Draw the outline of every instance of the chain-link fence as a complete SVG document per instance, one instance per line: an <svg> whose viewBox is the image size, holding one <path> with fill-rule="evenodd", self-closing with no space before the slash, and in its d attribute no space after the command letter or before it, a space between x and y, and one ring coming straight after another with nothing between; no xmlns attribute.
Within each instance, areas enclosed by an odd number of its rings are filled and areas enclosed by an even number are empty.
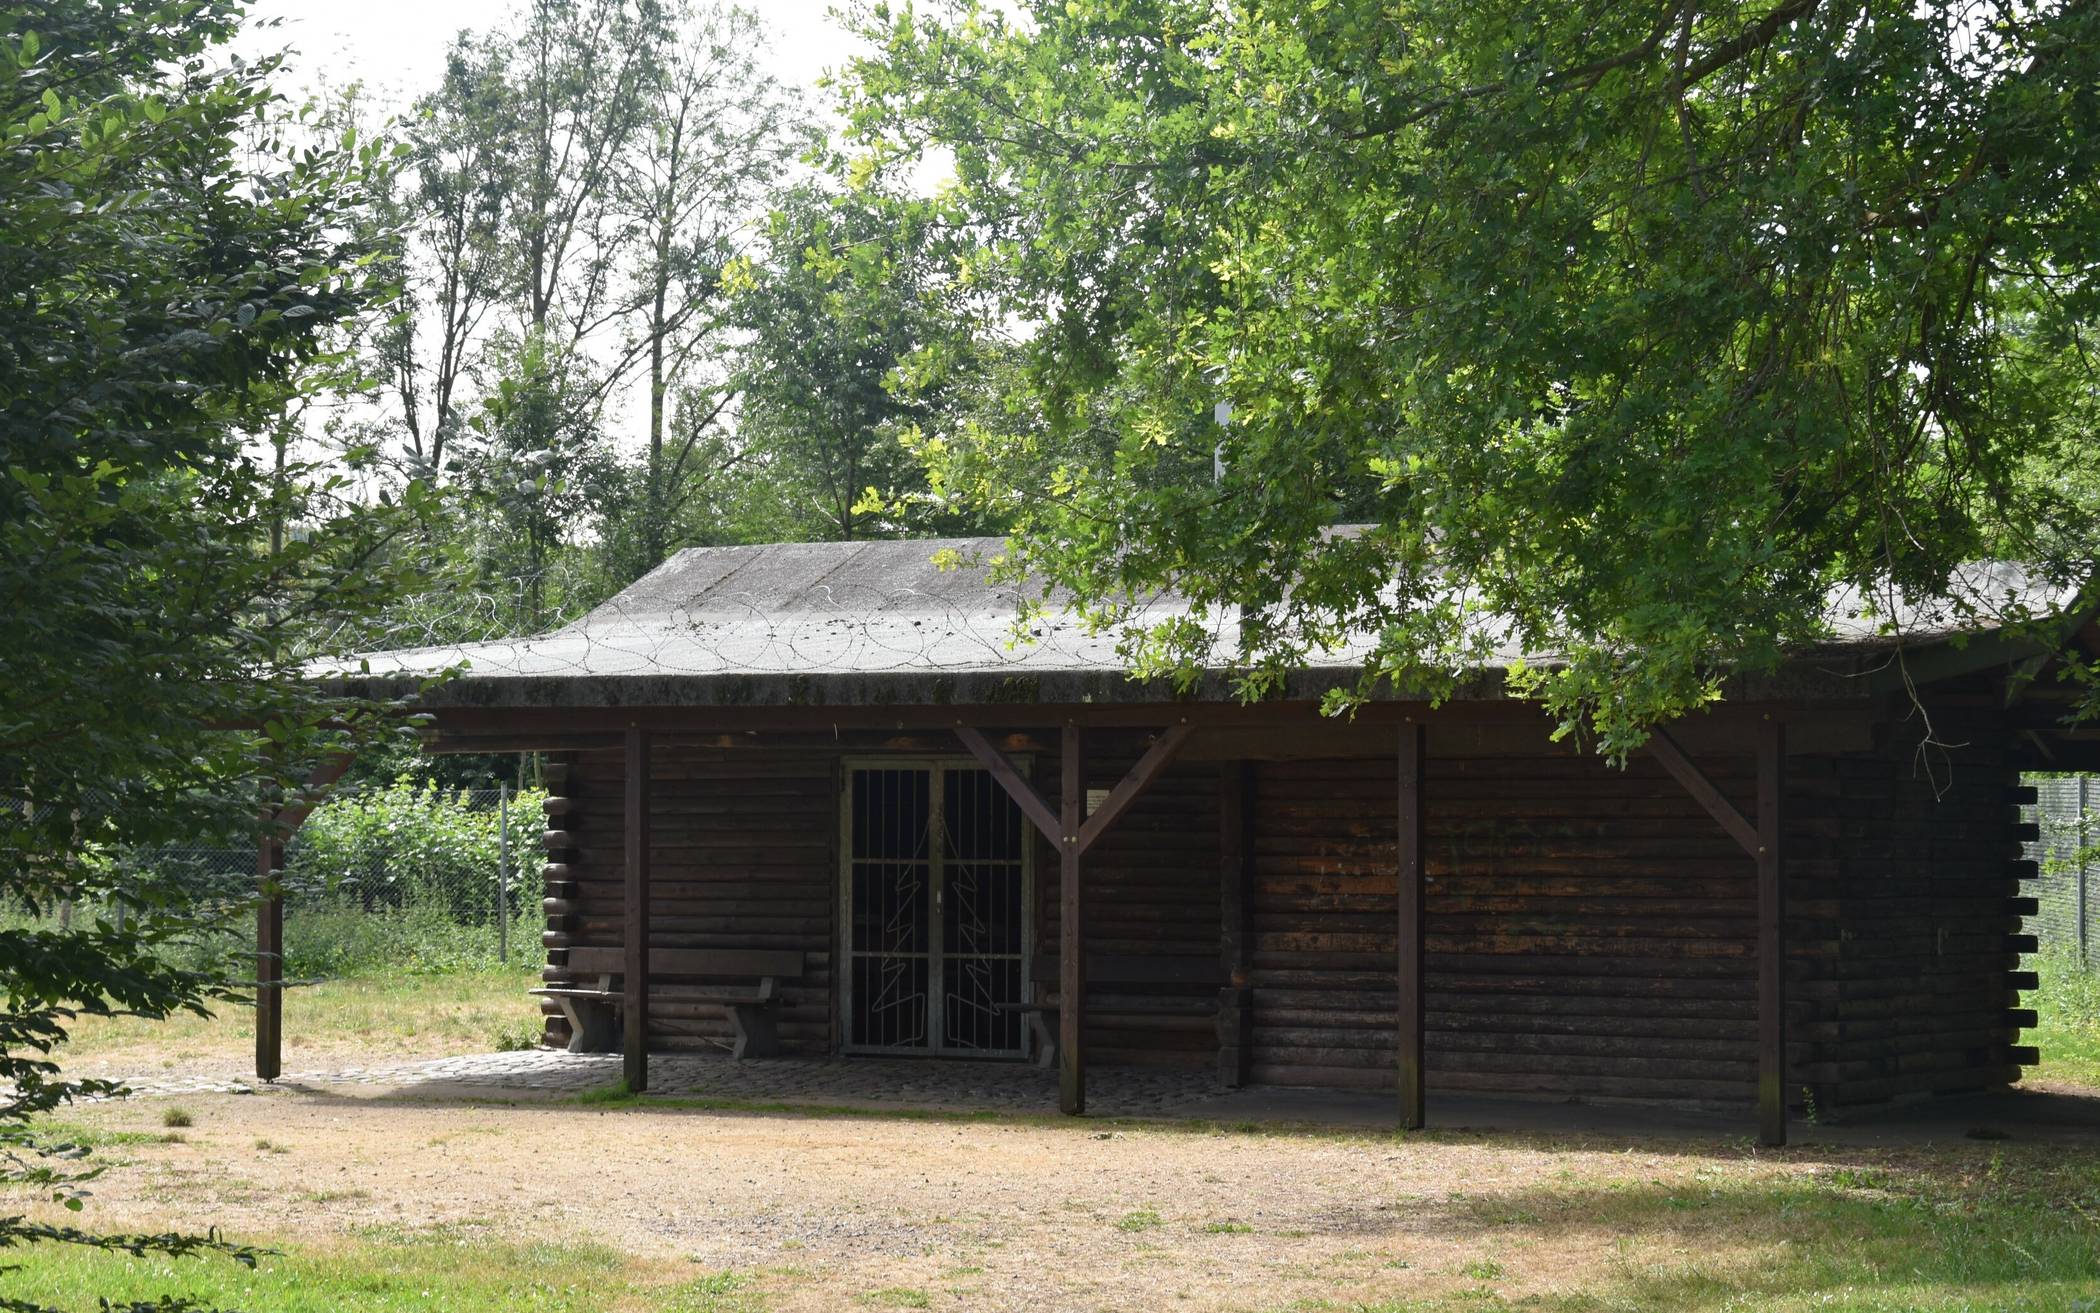
<svg viewBox="0 0 2100 1313"><path fill-rule="evenodd" d="M287 846L280 882L284 893L287 974L318 977L378 970L446 969L537 962L539 835L544 794L538 790L458 789L406 781L338 790L316 808ZM252 902L257 884L257 849L174 844L138 848L110 855L109 885L119 892L106 906L62 904L45 912L54 919L123 918L122 890L131 883L179 887L198 910L224 909L223 928L230 936L251 937L253 921L240 919L237 909Z"/></svg>
<svg viewBox="0 0 2100 1313"><path fill-rule="evenodd" d="M2039 878L2032 887L2039 904L2037 912L2026 919L2027 932L2035 935L2043 953L2073 955L2090 967L2100 961L2100 776L2036 776L2028 781L2036 787L2037 799L2033 812L2041 837L2029 846L2029 856L2039 864Z"/></svg>

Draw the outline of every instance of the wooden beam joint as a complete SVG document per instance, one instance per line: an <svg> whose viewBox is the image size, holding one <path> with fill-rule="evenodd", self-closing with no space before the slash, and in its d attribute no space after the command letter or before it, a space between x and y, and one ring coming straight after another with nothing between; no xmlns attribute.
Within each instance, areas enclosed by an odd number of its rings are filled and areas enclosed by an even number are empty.
<svg viewBox="0 0 2100 1313"><path fill-rule="evenodd" d="M1064 847L1072 838L1064 832L1058 812L1020 772L1006 754L993 745L982 731L972 726L958 724L955 728L956 736L1017 805L1042 834L1055 846Z"/></svg>
<svg viewBox="0 0 2100 1313"><path fill-rule="evenodd" d="M1658 727L1653 731L1648 746L1651 753L1691 796L1703 806L1748 855L1757 857L1760 846L1758 831L1714 785L1664 729Z"/></svg>

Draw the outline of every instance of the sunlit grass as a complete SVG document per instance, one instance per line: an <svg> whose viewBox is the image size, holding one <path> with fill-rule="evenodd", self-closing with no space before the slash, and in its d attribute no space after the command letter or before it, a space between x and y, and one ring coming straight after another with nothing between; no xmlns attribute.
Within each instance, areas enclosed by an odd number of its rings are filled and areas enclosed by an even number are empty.
<svg viewBox="0 0 2100 1313"><path fill-rule="evenodd" d="M357 1051L377 1060L487 1051L539 1021L537 1001L526 994L536 978L530 969L523 968L421 975L359 976L289 989L284 1005L285 1059L288 1069L297 1068L301 1051L332 1052ZM217 1062L242 1062L254 1052L253 1010L238 1004L221 1004L210 1019L183 1013L165 1020L81 1018L61 1059L68 1063L88 1061L105 1068L130 1065L130 1074L149 1075L156 1071Z"/></svg>
<svg viewBox="0 0 2100 1313"><path fill-rule="evenodd" d="M2039 1079L2100 1088L2100 973L2081 966L2073 953L2059 951L2038 955L2033 961L2041 986L2028 994L2029 1005L2036 1009L2038 1024L2025 1042L2039 1046L2042 1064L2032 1072Z"/></svg>
<svg viewBox="0 0 2100 1313"><path fill-rule="evenodd" d="M128 1300L189 1299L227 1307L294 1313L630 1313L677 1310L681 1313L754 1313L764 1307L763 1293L736 1279L695 1278L689 1265L641 1261L600 1243L585 1241L518 1242L481 1235L475 1227L449 1227L380 1231L332 1245L287 1244L252 1271L220 1258L138 1258L41 1244L9 1256L22 1267L0 1278L0 1296L89 1308L97 1297Z"/></svg>
<svg viewBox="0 0 2100 1313"><path fill-rule="evenodd" d="M1449 1313L1469 1309L1519 1308L1554 1313L1756 1311L1854 1310L1865 1313L2030 1313L2100 1307L2100 1158L2032 1149L2016 1158L1951 1155L1944 1163L1913 1156L1907 1166L1840 1168L1777 1177L1716 1155L1687 1182L1624 1178L1546 1182L1516 1196L1497 1192L1470 1201L1480 1227L1478 1254L1448 1273L1453 1288L1386 1300L1321 1299L1271 1306L1272 1313ZM1559 1262L1584 1253L1610 1257L1578 1281L1559 1274Z"/></svg>

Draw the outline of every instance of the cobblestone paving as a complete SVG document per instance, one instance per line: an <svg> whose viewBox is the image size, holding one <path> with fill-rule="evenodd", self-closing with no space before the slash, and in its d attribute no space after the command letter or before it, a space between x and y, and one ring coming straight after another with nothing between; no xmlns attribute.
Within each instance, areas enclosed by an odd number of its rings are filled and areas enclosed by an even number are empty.
<svg viewBox="0 0 2100 1313"><path fill-rule="evenodd" d="M846 1058L733 1059L718 1055L657 1054L649 1060L652 1095L811 1104L899 1106L1008 1112L1051 1112L1057 1109L1056 1071L1012 1063ZM621 1079L621 1056L529 1050L454 1057L405 1064L286 1073L274 1086L221 1073L143 1075L127 1080L134 1097L211 1093L257 1093L329 1088L383 1087L405 1093L575 1093L609 1087ZM1219 1115L1220 1088L1208 1072L1099 1068L1088 1073L1088 1111L1111 1116L1162 1116L1201 1109L1203 1115Z"/></svg>

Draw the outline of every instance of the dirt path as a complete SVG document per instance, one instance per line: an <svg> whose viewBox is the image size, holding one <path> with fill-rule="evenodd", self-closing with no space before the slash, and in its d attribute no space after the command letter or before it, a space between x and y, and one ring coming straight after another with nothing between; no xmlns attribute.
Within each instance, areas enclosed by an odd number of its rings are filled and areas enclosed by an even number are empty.
<svg viewBox="0 0 2100 1313"><path fill-rule="evenodd" d="M97 1183L96 1215L138 1225L215 1223L234 1233L320 1241L385 1228L451 1227L518 1238L600 1240L630 1253L754 1275L773 1310L833 1310L882 1291L923 1292L935 1307L1038 1310L1283 1308L1298 1299L1366 1302L1469 1288L1490 1273L1504 1298L1584 1283L1634 1254L1603 1225L1587 1225L1577 1210L1594 1190L1690 1181L1716 1161L1673 1151L1565 1150L1498 1144L986 1122L948 1122L541 1105L414 1104L326 1095L278 1094L183 1099L195 1122L179 1144L128 1144L106 1151L132 1163ZM98 1108L87 1118L114 1129L159 1130L164 1101ZM1815 1163L1744 1163L1747 1173L1813 1172ZM1667 1248L1689 1238L1667 1232L1639 1243Z"/></svg>

